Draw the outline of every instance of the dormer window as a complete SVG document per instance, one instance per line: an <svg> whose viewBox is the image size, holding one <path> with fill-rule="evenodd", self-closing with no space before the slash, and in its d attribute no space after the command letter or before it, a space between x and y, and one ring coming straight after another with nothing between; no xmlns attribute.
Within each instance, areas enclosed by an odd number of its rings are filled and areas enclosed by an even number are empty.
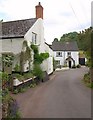
<svg viewBox="0 0 93 120"><path fill-rule="evenodd" d="M37 44L37 34L33 32L32 33L32 44Z"/></svg>

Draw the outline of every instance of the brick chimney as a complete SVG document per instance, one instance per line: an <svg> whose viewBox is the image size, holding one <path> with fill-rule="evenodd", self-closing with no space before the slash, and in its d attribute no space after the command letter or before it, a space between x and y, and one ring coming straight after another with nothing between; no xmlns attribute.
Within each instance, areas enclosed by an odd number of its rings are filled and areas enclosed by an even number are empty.
<svg viewBox="0 0 93 120"><path fill-rule="evenodd" d="M42 18L43 20L43 6L42 8L40 1L36 7L36 16L37 20L38 18Z"/></svg>

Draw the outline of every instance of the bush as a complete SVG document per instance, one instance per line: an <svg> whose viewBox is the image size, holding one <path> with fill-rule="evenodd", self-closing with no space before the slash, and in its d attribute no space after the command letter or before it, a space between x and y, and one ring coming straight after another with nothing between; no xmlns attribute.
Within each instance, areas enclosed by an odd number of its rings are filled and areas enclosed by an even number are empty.
<svg viewBox="0 0 93 120"><path fill-rule="evenodd" d="M12 76L16 78L20 81L23 81L24 80L24 76L21 75L17 73L12 75Z"/></svg>
<svg viewBox="0 0 93 120"><path fill-rule="evenodd" d="M9 77L7 73L4 72L0 72L0 80L4 81L8 81Z"/></svg>
<svg viewBox="0 0 93 120"><path fill-rule="evenodd" d="M88 73L84 75L84 79L83 80L86 86L90 88L93 88L93 83L91 81L91 77L90 73Z"/></svg>
<svg viewBox="0 0 93 120"><path fill-rule="evenodd" d="M90 73L88 73L84 75L84 81L87 83L89 83L91 78Z"/></svg>
<svg viewBox="0 0 93 120"><path fill-rule="evenodd" d="M14 68L14 69L16 72L20 72L20 67L17 63Z"/></svg>
<svg viewBox="0 0 93 120"><path fill-rule="evenodd" d="M35 66L34 64L33 75L34 75L38 77L38 78L42 80L43 78L43 72L40 66L41 65L36 64Z"/></svg>
<svg viewBox="0 0 93 120"><path fill-rule="evenodd" d="M25 79L33 78L33 74L30 72L26 73L23 74L25 75L23 75Z"/></svg>
<svg viewBox="0 0 93 120"><path fill-rule="evenodd" d="M82 66L79 64L75 67L80 68Z"/></svg>

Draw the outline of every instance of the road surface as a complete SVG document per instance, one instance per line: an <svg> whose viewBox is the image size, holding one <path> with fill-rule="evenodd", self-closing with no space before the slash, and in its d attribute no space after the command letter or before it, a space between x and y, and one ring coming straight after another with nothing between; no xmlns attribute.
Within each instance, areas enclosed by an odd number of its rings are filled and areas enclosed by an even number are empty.
<svg viewBox="0 0 93 120"><path fill-rule="evenodd" d="M82 81L83 77L84 74L87 73L88 69L86 67L82 67L82 68L73 69L62 71L55 72L51 77L50 75L50 80L46 82L42 83L34 88L32 88L28 90L24 93L21 93L17 95L14 95L19 105L22 118L90 118L91 116L91 89L86 87Z"/></svg>

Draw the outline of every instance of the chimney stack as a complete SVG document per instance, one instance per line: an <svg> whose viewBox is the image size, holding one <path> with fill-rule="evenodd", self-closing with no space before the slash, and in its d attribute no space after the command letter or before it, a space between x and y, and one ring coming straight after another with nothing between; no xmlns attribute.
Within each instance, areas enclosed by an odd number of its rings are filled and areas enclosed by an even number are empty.
<svg viewBox="0 0 93 120"><path fill-rule="evenodd" d="M42 18L43 20L43 6L42 8L40 1L36 7L36 16L37 20L38 18Z"/></svg>

